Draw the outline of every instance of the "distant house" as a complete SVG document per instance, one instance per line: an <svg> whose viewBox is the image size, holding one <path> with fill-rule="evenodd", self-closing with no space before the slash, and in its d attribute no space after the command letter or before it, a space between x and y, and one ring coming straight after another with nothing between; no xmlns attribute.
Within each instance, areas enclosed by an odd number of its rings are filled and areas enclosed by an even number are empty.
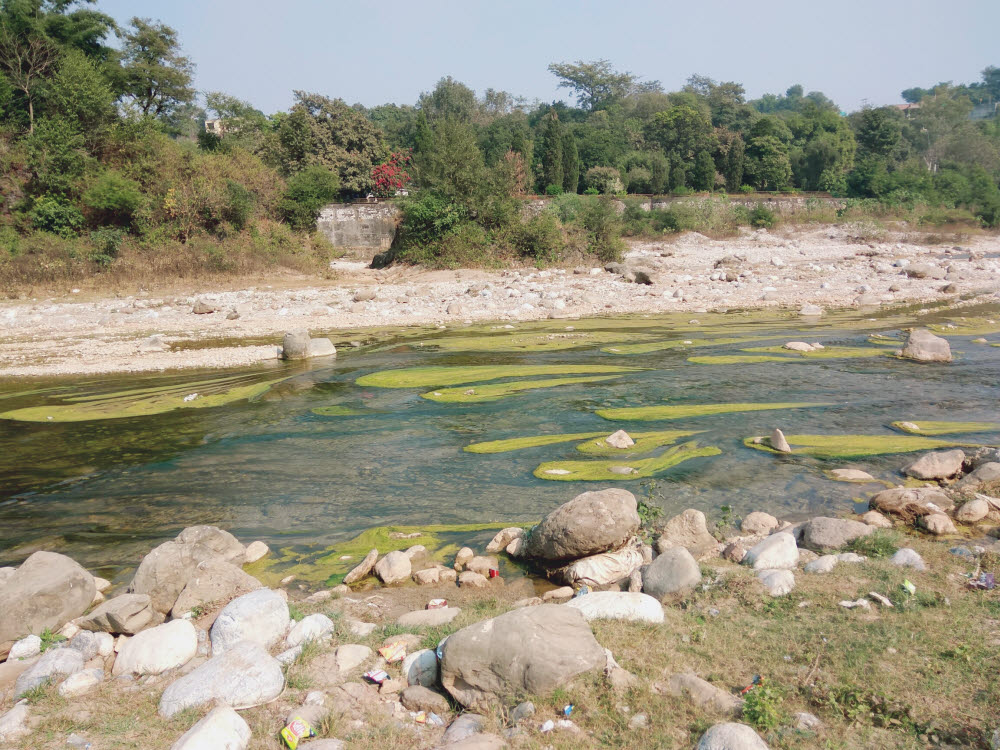
<svg viewBox="0 0 1000 750"><path fill-rule="evenodd" d="M896 104L892 105L892 107L902 112L906 116L908 117L911 111L920 109L920 103L906 103L902 104Z"/></svg>
<svg viewBox="0 0 1000 750"><path fill-rule="evenodd" d="M225 131L225 127L222 119L207 119L205 122L205 131L221 138Z"/></svg>

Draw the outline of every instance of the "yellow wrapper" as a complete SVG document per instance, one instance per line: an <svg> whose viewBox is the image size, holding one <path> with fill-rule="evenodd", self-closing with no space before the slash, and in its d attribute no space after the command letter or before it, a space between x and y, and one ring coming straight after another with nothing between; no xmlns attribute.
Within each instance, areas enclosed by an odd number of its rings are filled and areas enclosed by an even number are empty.
<svg viewBox="0 0 1000 750"><path fill-rule="evenodd" d="M315 733L309 723L300 717L296 716L292 720L286 727L281 730L280 735L290 750L296 750L301 739L313 736Z"/></svg>
<svg viewBox="0 0 1000 750"><path fill-rule="evenodd" d="M391 643L384 647L379 649L379 653L390 663L403 660L406 655L406 642L399 640Z"/></svg>

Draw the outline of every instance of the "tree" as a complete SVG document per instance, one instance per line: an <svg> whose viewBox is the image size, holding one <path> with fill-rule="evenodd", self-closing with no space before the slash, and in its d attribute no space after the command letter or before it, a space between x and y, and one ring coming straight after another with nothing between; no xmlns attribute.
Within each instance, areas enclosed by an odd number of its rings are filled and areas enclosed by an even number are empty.
<svg viewBox="0 0 1000 750"><path fill-rule="evenodd" d="M692 172L691 179L692 187L697 190L704 191L710 191L714 188L715 176L715 164L708 150L702 150L697 153L694 168Z"/></svg>
<svg viewBox="0 0 1000 750"><path fill-rule="evenodd" d="M547 69L560 80L559 87L571 89L575 93L579 107L592 111L607 107L633 93L646 93L661 90L659 82L655 81L639 84L638 77L631 73L615 71L608 60L600 60L588 62L579 60L575 63L551 63Z"/></svg>
<svg viewBox="0 0 1000 750"><path fill-rule="evenodd" d="M725 174L726 187L727 191L734 192L740 189L743 183L743 178L745 167L745 144L742 137L734 133L735 137L730 141L726 157Z"/></svg>
<svg viewBox="0 0 1000 750"><path fill-rule="evenodd" d="M392 153L386 162L375 167L372 172L373 190L378 197L385 198L391 197L409 184L411 177L407 169L412 163L412 156L409 151Z"/></svg>
<svg viewBox="0 0 1000 750"><path fill-rule="evenodd" d="M195 89L191 86L195 67L188 58L181 55L177 32L169 26L146 19L135 17L130 21L131 29L124 34L122 51L124 90L143 114L165 119L182 105L191 103L195 97Z"/></svg>
<svg viewBox="0 0 1000 750"><path fill-rule="evenodd" d="M4 73L11 86L22 94L26 102L29 125L29 133L33 133L35 116L34 107L40 89L58 61L58 50L55 44L45 37L31 29L19 29L5 21L0 26L0 72Z"/></svg>
<svg viewBox="0 0 1000 750"><path fill-rule="evenodd" d="M888 157L897 146L901 138L902 130L898 111L889 107L874 108L870 107L865 107L856 118L856 137L858 145L863 153L880 157Z"/></svg>
<svg viewBox="0 0 1000 750"><path fill-rule="evenodd" d="M290 178L284 195L279 205L279 209L291 226L302 231L311 231L323 206L335 200L339 193L340 186L337 174L324 166L312 165Z"/></svg>
<svg viewBox="0 0 1000 750"><path fill-rule="evenodd" d="M683 160L693 160L698 151L714 148L714 137L710 121L706 115L695 107L684 104L673 106L669 109L655 115L644 131L647 140L660 146L666 154L673 154Z"/></svg>
<svg viewBox="0 0 1000 750"><path fill-rule="evenodd" d="M577 193L578 189L580 172L580 163L578 151L573 133L568 130L563 134L562 147L563 171L563 180L562 185L564 192L571 193Z"/></svg>
<svg viewBox="0 0 1000 750"><path fill-rule="evenodd" d="M556 186L562 189L564 177L563 158L563 131L556 112L551 112L544 122L539 140L538 151L541 166L540 175L540 187L543 192L550 186Z"/></svg>
<svg viewBox="0 0 1000 750"><path fill-rule="evenodd" d="M440 79L432 91L421 93L417 105L418 109L426 114L428 121L432 123L441 119L453 119L471 123L477 113L479 105L474 90L449 76Z"/></svg>
<svg viewBox="0 0 1000 750"><path fill-rule="evenodd" d="M746 153L746 172L752 181L753 185L760 190L782 190L789 185L791 178L791 168L787 148L776 136L764 135L751 138L747 144Z"/></svg>
<svg viewBox="0 0 1000 750"><path fill-rule="evenodd" d="M485 170L482 153L478 147L472 124L455 118L446 118L433 125L433 137L428 148L415 155L415 165L421 186L446 198L453 203L467 207L473 206L484 184Z"/></svg>
<svg viewBox="0 0 1000 750"><path fill-rule="evenodd" d="M341 190L346 193L365 194L372 188L372 168L388 157L389 151L378 128L362 113L348 106L341 99L330 99L321 95L295 91L296 102L289 116L280 126L278 135L283 151L283 161L290 172L296 172L310 165L322 165L334 171L339 177Z"/></svg>
<svg viewBox="0 0 1000 750"><path fill-rule="evenodd" d="M115 115L114 103L115 97L107 81L91 60L78 50L69 49L62 58L46 92L46 111L77 123L86 138L92 143L112 121Z"/></svg>

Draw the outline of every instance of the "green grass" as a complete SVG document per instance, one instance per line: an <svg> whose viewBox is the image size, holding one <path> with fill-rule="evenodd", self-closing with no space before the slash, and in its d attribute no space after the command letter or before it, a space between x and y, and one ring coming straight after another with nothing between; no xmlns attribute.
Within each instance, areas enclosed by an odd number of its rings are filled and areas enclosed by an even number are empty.
<svg viewBox="0 0 1000 750"><path fill-rule="evenodd" d="M981 336L1000 332L1000 322L995 318L971 317L956 317L949 323L937 323L928 325L927 328L938 335L947 336L963 336L974 335Z"/></svg>
<svg viewBox="0 0 1000 750"><path fill-rule="evenodd" d="M483 385L472 388L461 387L429 392L421 394L422 398L440 403L478 403L495 401L516 395L524 391L563 386L601 382L618 379L620 375L555 378L543 380L533 380Z"/></svg>
<svg viewBox="0 0 1000 750"><path fill-rule="evenodd" d="M196 409L216 407L243 400L252 400L259 397L286 378L252 382L258 376L242 375L176 383L171 385L108 393L90 393L60 398L61 403L17 409L0 413L0 419L37 422L73 422L147 416L183 409ZM197 397L186 401L194 393Z"/></svg>
<svg viewBox="0 0 1000 750"><path fill-rule="evenodd" d="M717 365L733 365L777 362L794 363L801 360L795 358L778 356L764 355L709 355L703 356L688 357L687 362L694 364Z"/></svg>
<svg viewBox="0 0 1000 750"><path fill-rule="evenodd" d="M60 634L53 632L49 628L45 628L40 634L39 636L41 640L40 648L40 652L43 653L54 646L67 641L66 637Z"/></svg>
<svg viewBox="0 0 1000 750"><path fill-rule="evenodd" d="M846 550L873 559L890 557L899 549L901 541L901 535L897 532L885 529L879 529L869 535L856 538L846 545Z"/></svg>
<svg viewBox="0 0 1000 750"><path fill-rule="evenodd" d="M374 372L358 378L355 384L384 388L412 388L456 385L488 381L511 377L522 377L556 375L590 375L635 372L642 368L590 365L478 365L474 366L440 366L405 368Z"/></svg>
<svg viewBox="0 0 1000 750"><path fill-rule="evenodd" d="M922 421L916 422L907 420L891 422L892 427L908 434L933 436L958 433L971 433L1000 431L1000 423L992 422L960 422L938 421ZM913 429L910 425L914 426L918 429Z"/></svg>
<svg viewBox="0 0 1000 750"><path fill-rule="evenodd" d="M669 449L657 457L630 461L626 460L556 461L542 463L534 470L534 475L541 479L560 481L622 481L649 478L692 458L720 455L721 450L713 446L700 447L695 440ZM627 466L634 469L633 473L625 475L611 472L610 468L620 466ZM550 474L550 470L567 471L567 474Z"/></svg>
<svg viewBox="0 0 1000 750"><path fill-rule="evenodd" d="M597 415L605 419L623 421L646 421L682 419L728 413L763 411L831 406L830 403L791 402L793 403L729 403L664 405L607 409L597 410Z"/></svg>
<svg viewBox="0 0 1000 750"><path fill-rule="evenodd" d="M744 445L753 449L782 455L802 455L825 459L842 459L930 450L960 446L969 446L969 443L958 443L921 437L890 435L785 435L792 450L791 454L778 452L765 443L754 443L754 438L744 439Z"/></svg>

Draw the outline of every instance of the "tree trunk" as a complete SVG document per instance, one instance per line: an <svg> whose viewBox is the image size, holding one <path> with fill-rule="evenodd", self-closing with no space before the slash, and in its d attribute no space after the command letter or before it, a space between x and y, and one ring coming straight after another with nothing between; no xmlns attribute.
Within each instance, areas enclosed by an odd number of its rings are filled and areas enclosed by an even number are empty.
<svg viewBox="0 0 1000 750"><path fill-rule="evenodd" d="M33 135L33 121L34 117L33 112L33 102L29 94L28 99L29 121L29 135Z"/></svg>

